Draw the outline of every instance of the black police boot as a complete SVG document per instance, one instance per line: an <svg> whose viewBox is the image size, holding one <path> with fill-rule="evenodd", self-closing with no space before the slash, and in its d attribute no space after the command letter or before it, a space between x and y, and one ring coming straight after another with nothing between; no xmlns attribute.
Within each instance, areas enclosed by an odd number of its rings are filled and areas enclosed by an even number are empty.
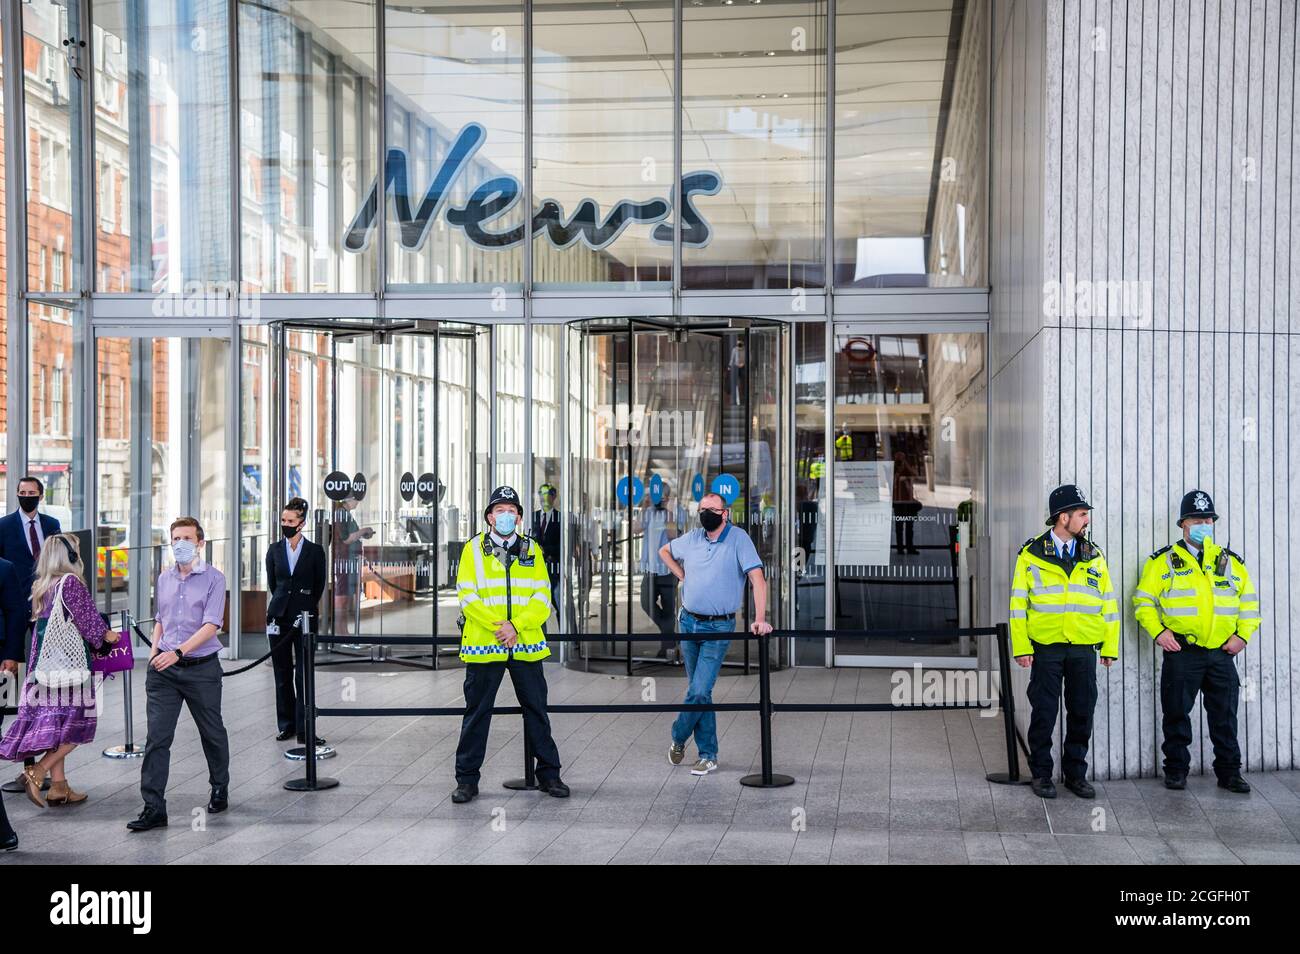
<svg viewBox="0 0 1300 954"><path fill-rule="evenodd" d="M558 778L550 780L538 780L538 790L553 797L560 798L567 798L570 794L570 788Z"/></svg>
<svg viewBox="0 0 1300 954"><path fill-rule="evenodd" d="M150 807L145 807L138 818L127 823L127 828L133 831L145 831L168 826L168 819L166 814Z"/></svg>
<svg viewBox="0 0 1300 954"><path fill-rule="evenodd" d="M1164 785L1167 789L1176 790L1184 790L1186 787L1187 774L1182 772L1166 772L1164 779Z"/></svg>
<svg viewBox="0 0 1300 954"><path fill-rule="evenodd" d="M1031 786L1033 793L1041 798L1050 799L1057 797L1057 791L1053 781L1049 778L1036 778L1032 779Z"/></svg>
<svg viewBox="0 0 1300 954"><path fill-rule="evenodd" d="M1078 797L1085 799L1094 799L1096 795L1095 787L1084 778L1073 779L1067 778L1064 783L1066 788Z"/></svg>
<svg viewBox="0 0 1300 954"><path fill-rule="evenodd" d="M1218 787L1226 789L1234 793L1241 794L1245 794L1251 792L1251 786L1239 773L1235 773L1225 778L1219 778L1218 783Z"/></svg>
<svg viewBox="0 0 1300 954"><path fill-rule="evenodd" d="M11 832L5 836L0 836L0 851L15 851L19 846L19 840L16 832Z"/></svg>
<svg viewBox="0 0 1300 954"><path fill-rule="evenodd" d="M207 812L214 814L224 812L228 806L228 790L226 786L215 786L211 789L210 800L207 806Z"/></svg>
<svg viewBox="0 0 1300 954"><path fill-rule="evenodd" d="M461 804L472 801L478 794L478 789L476 785L468 784L458 784L452 795L452 803Z"/></svg>

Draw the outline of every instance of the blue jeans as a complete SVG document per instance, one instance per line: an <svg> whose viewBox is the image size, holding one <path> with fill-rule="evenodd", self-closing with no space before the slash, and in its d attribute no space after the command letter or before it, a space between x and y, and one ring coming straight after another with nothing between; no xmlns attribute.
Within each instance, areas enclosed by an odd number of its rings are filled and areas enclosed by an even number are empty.
<svg viewBox="0 0 1300 954"><path fill-rule="evenodd" d="M688 686L685 700L686 704L711 704L713 688L731 639L719 638L688 639L682 639L680 644L688 678ZM693 733L700 758L716 760L718 752L716 713L709 711L684 711L679 714L672 727L672 739L675 744L683 746ZM717 620L701 620L683 608L680 614L679 634L732 633L735 628L735 619Z"/></svg>

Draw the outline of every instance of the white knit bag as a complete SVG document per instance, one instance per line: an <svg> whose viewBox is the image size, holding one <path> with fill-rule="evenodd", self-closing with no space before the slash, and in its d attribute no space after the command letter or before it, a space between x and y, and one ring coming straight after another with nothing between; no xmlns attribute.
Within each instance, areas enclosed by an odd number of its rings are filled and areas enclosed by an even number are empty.
<svg viewBox="0 0 1300 954"><path fill-rule="evenodd" d="M85 642L63 602L62 595L64 585L69 577L65 575L59 582L32 672L34 679L43 686L55 689L69 688L85 684L91 676Z"/></svg>

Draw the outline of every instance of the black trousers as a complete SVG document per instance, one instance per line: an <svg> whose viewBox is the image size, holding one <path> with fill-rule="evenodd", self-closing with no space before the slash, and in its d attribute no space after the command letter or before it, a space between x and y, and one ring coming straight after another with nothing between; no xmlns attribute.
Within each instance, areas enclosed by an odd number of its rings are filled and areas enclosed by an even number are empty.
<svg viewBox="0 0 1300 954"><path fill-rule="evenodd" d="M513 659L506 661L465 664L464 693L467 711L463 719L461 733L457 749L455 770L457 783L477 785L485 755L494 703L503 675L509 671L516 695L523 710L525 736L537 760L536 774L540 781L559 780L561 767L557 747L552 737L547 709L547 687L541 661L525 661Z"/></svg>
<svg viewBox="0 0 1300 954"><path fill-rule="evenodd" d="M214 654L202 663L186 667L174 665L161 672L150 667L146 679L147 713L147 739L141 774L141 793L146 806L166 812L165 792L170 768L170 752L182 704L187 706L198 729L202 747L208 766L210 787L229 786L229 753L228 738L221 715L222 669Z"/></svg>
<svg viewBox="0 0 1300 954"><path fill-rule="evenodd" d="M303 678L303 662L299 644L300 636L297 624L287 625L287 621L279 621L281 633L269 637L268 642L271 649L276 700L277 725L280 732L295 731L298 736L305 735L305 720L302 702L297 695L297 687Z"/></svg>
<svg viewBox="0 0 1300 954"><path fill-rule="evenodd" d="M1163 740L1164 768L1166 774L1186 774L1190 767L1189 746L1193 739L1190 715L1198 693L1203 695L1203 706L1214 753L1213 768L1217 777L1224 779L1240 772L1242 762L1237 736L1237 714L1240 682L1233 657L1221 649L1208 649L1189 644L1180 638L1181 652L1164 652L1160 687L1163 716Z"/></svg>
<svg viewBox="0 0 1300 954"><path fill-rule="evenodd" d="M1035 643L1028 694L1031 711L1028 738L1030 770L1034 778L1053 778L1054 772L1051 745L1063 690L1066 710L1066 727L1062 750L1062 773L1068 779L1084 779L1087 772L1087 755L1093 724L1093 717L1097 694L1096 672L1097 654L1095 646L1062 643L1048 644Z"/></svg>

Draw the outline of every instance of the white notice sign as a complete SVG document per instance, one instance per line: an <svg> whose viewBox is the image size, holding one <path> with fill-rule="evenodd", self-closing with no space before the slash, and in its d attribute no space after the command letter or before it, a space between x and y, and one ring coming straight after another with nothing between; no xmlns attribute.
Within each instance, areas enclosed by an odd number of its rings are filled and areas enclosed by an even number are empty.
<svg viewBox="0 0 1300 954"><path fill-rule="evenodd" d="M836 534L835 563L841 566L865 565L874 566L888 566L891 554L893 461L836 461L835 466L835 512ZM817 527L817 539L814 544L814 564L822 564L825 560L821 537L824 518ZM824 510L825 482L823 478L819 494Z"/></svg>

